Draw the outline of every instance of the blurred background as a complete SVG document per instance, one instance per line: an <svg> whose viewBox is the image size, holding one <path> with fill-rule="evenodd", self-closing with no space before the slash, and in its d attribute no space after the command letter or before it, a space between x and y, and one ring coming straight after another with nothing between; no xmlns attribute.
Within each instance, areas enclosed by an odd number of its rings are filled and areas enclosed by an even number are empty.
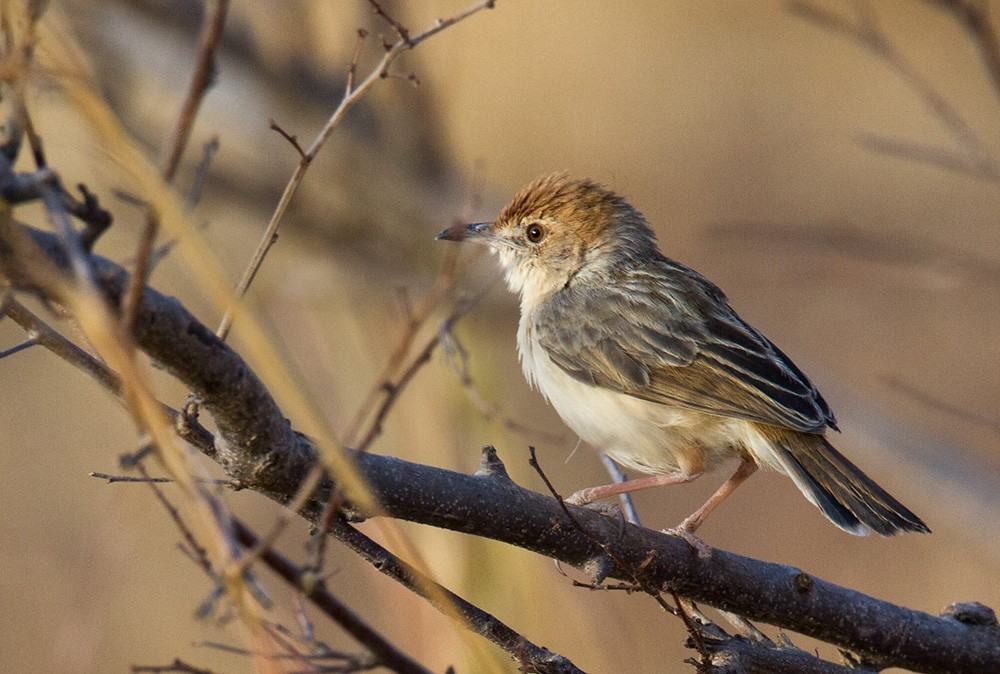
<svg viewBox="0 0 1000 674"><path fill-rule="evenodd" d="M702 272L727 291L735 308L790 355L826 395L843 430L834 444L928 523L934 535L857 539L834 528L781 476L757 473L698 532L713 546L786 564L890 601L936 614L950 602L975 600L1000 606L1000 414L1000 226L1000 181L986 169L966 170L969 147L927 103L926 87L953 108L990 158L1000 126L1000 101L976 43L941 2L810 3L849 26L865 15L892 44L892 58L880 58L846 34L781 2L635 2L498 0L496 8L445 31L403 57L339 126L306 177L248 300L335 432L345 433L405 329L406 310L426 295L449 248L432 235L457 220L489 220L527 181L556 169L596 179L626 195L648 217L666 254ZM0 646L7 671L125 672L130 664L166 664L176 657L221 672L245 671L249 660L202 645L207 641L242 645L239 630L220 616L201 622L193 613L212 587L177 547L178 534L145 485L105 485L89 471L117 472L117 456L135 449L139 438L127 415L98 386L45 351L30 349L0 362ZM364 1L234 0L220 53L217 83L204 104L176 188L187 194L203 144L218 135L221 144L192 217L235 283L298 160L288 143L267 127L271 118L305 144L316 134L340 98L359 26L370 30L359 68L366 73L380 56L379 34L395 37ZM582 447L520 374L515 345L517 307L488 256L465 250L456 294L482 297L456 327L475 389L471 395L440 350L403 394L371 450L460 471L475 471L482 445L494 444L517 483L544 489L526 461L532 443L555 486L565 494L608 479L591 448ZM441 583L590 672L685 671L684 626L644 596L577 589L543 557L469 536L403 524ZM173 125L194 62L202 5L192 1L93 2L51 2L41 42L71 35L80 44L107 99L137 141L156 161ZM405 650L437 671L515 671L514 665L490 645L475 651L448 620L335 545L330 588ZM126 173L41 71L29 98L50 159L68 184L85 182L118 218L97 252L123 262L134 254L143 214L112 194L130 188ZM637 505L647 527L673 527L728 477L728 467L690 485L638 494ZM221 319L181 257L171 256L155 273L153 285L179 298L210 326ZM465 8L464 0L382 3L412 32ZM264 529L280 510L261 496L242 491L227 497L234 511ZM279 548L301 561L308 529L298 522L280 539ZM264 574L276 597L275 620L294 624L292 597ZM158 393L175 408L186 398L184 388L161 376ZM316 636L346 650L358 649L321 618ZM17 344L24 335L9 321L0 321L0 350ZM449 310L446 302L420 333L429 336Z"/></svg>

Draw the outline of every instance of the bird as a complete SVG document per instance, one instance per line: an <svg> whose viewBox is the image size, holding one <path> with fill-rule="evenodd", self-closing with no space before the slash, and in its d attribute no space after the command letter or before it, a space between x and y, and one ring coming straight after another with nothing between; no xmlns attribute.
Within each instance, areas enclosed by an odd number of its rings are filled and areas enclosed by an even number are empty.
<svg viewBox="0 0 1000 674"><path fill-rule="evenodd" d="M517 345L524 375L579 437L623 467L645 476L579 490L565 501L582 506L620 494L691 481L733 459L740 460L736 470L701 507L668 532L682 536L702 554L708 547L694 534L707 516L760 467L788 475L804 496L840 529L855 535L930 532L926 524L831 445L825 432L838 429L835 416L821 394L789 357L737 314L720 288L699 273L661 253L655 235L644 216L623 197L596 182L559 173L540 177L518 193L493 222L455 225L439 233L437 239L485 244L498 258L510 290L521 298Z"/></svg>

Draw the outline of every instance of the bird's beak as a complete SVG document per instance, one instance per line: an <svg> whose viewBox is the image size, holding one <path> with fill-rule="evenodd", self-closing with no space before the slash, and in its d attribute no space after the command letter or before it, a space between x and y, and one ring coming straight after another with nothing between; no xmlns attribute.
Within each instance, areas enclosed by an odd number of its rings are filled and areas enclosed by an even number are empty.
<svg viewBox="0 0 1000 674"><path fill-rule="evenodd" d="M487 243L493 238L493 232L492 223L487 222L464 225L456 225L442 231L436 235L436 240L460 241L469 241Z"/></svg>

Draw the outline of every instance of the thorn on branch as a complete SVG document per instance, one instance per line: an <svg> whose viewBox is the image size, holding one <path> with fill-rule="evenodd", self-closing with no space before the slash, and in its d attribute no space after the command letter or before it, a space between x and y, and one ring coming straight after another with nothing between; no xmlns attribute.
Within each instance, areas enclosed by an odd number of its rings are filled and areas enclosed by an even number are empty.
<svg viewBox="0 0 1000 674"><path fill-rule="evenodd" d="M510 482L511 479L503 463L500 459L495 448L490 445L486 445L482 450L480 467L475 471L474 475L478 476L498 478Z"/></svg>

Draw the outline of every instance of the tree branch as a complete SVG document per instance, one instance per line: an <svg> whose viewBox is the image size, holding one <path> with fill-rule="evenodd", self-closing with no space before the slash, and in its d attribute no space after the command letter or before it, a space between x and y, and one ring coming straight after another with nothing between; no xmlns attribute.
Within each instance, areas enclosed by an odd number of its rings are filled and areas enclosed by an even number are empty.
<svg viewBox="0 0 1000 674"><path fill-rule="evenodd" d="M969 612L939 617L901 607L822 580L794 568L716 550L709 560L700 560L683 540L612 520L585 508L571 508L572 521L555 499L518 487L501 471L466 475L383 456L354 453L350 456L379 502L379 511L350 511L354 518L384 515L490 538L546 555L587 571L597 582L607 578L634 579L638 570L644 583L654 587L669 587L681 595L746 617L805 634L857 653L863 661L880 667L897 666L925 672L980 672L1000 669L1000 629L988 618L965 619ZM220 428L219 460L231 478L282 503L290 500L318 457L310 442L293 430L265 388L240 357L186 311L180 303L146 287L134 327L136 344L202 398ZM25 249L8 241L11 237L31 239L39 256L66 271L70 264L55 235L18 225L0 237L0 271L16 288L37 289L37 280L12 252ZM112 306L118 306L129 276L111 260L90 256L95 282ZM320 515L332 485L324 484L300 512L313 522ZM579 522L588 534L581 533L572 522Z"/></svg>

